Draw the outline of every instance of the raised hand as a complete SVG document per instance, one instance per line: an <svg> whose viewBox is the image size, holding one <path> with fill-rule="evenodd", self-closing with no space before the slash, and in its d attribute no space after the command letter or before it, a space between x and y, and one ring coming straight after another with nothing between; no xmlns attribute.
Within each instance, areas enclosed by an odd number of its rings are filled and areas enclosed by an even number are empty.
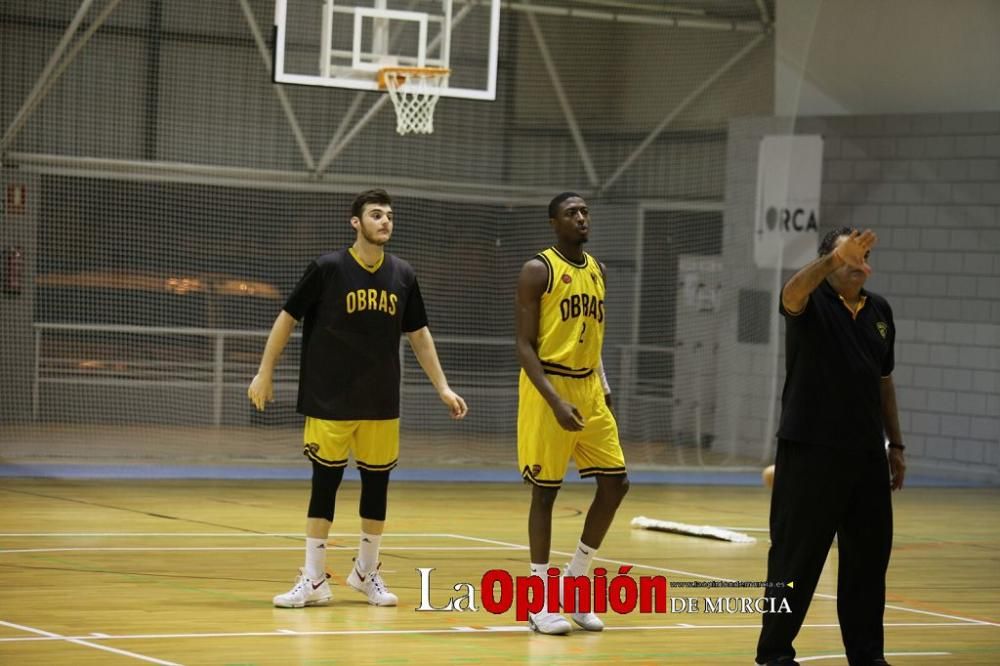
<svg viewBox="0 0 1000 666"><path fill-rule="evenodd" d="M878 241L876 234L869 229L862 231L855 230L848 236L834 249L833 254L849 266L864 271L866 275L870 275L873 269L867 262L868 253Z"/></svg>

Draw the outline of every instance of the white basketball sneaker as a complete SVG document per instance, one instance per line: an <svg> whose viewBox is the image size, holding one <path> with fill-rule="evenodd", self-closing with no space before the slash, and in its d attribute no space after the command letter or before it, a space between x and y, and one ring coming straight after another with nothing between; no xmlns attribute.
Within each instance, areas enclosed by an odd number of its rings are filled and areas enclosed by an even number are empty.
<svg viewBox="0 0 1000 666"><path fill-rule="evenodd" d="M547 611L543 611L536 614L529 613L528 618L529 628L538 633L548 635L561 635L570 633L572 628L569 622L560 614Z"/></svg>
<svg viewBox="0 0 1000 666"><path fill-rule="evenodd" d="M573 613L571 616L574 622L582 628L589 631L599 632L604 630L605 626L602 620L593 612L589 612L587 613Z"/></svg>
<svg viewBox="0 0 1000 666"><path fill-rule="evenodd" d="M575 612L570 615L574 622L579 626L585 630L599 632L604 630L605 626L602 620L594 612ZM568 564L563 570L563 574L559 580L561 590L565 590L564 579L568 574ZM575 607L579 608L579 595L577 594Z"/></svg>
<svg viewBox="0 0 1000 666"><path fill-rule="evenodd" d="M381 564L380 562L374 570L363 575L359 570L356 562L346 582L349 586L368 596L368 603L375 606L396 606L399 598L388 590L379 572Z"/></svg>
<svg viewBox="0 0 1000 666"><path fill-rule="evenodd" d="M312 580L305 575L304 571L300 569L299 575L294 586L289 592L275 596L273 600L274 606L281 608L301 608L306 606L327 605L332 599L332 594L328 582L330 575L325 573L323 579L318 581Z"/></svg>

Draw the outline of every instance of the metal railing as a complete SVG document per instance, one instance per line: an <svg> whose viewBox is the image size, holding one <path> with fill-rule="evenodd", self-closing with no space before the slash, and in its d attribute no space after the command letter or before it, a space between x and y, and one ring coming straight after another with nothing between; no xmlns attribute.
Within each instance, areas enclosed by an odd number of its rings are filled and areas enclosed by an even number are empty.
<svg viewBox="0 0 1000 666"><path fill-rule="evenodd" d="M239 386L241 382L227 381L227 374L254 372L257 364L253 362L240 363L226 362L227 339L267 338L269 330L248 330L158 327L97 324L34 323L34 343L35 353L32 395L32 416L38 421L41 401L42 384L61 384L65 385L199 388L212 387L212 421L214 426L222 423L224 389L228 386ZM186 338L203 339L210 343L211 359L200 361L189 356L174 360L158 358L151 354L145 358L124 358L118 354L73 354L47 357L43 352L43 336L47 333L120 336L141 336L155 343L155 339ZM291 380L287 376L290 371L297 372L297 368L285 361L276 370L275 384ZM292 338L301 340L301 332L294 332ZM80 356L96 356L87 359Z"/></svg>
<svg viewBox="0 0 1000 666"><path fill-rule="evenodd" d="M223 424L226 389L244 389L258 367L263 341L249 346L245 341L266 339L270 331L96 324L35 323L34 328L35 353L32 392L32 416L37 422L41 412L44 385L70 385L94 387L204 389L210 393L211 425ZM652 345L624 345L606 349L606 360L617 360L617 368L607 368L615 396L621 429L639 437L670 438L676 433L661 431L665 427L673 431L679 403L674 391L673 359L677 351L672 347ZM513 337L447 335L434 336L453 386L472 388L483 396L515 394L518 368ZM298 375L298 353L287 350L275 371L275 390L294 391ZM403 389L421 391L429 388L414 357L405 353L405 343L400 347ZM700 442L703 433L702 408L695 396L687 396L685 409L693 418L693 437ZM292 341L301 341L301 331L292 333ZM448 355L459 355L449 362Z"/></svg>
<svg viewBox="0 0 1000 666"><path fill-rule="evenodd" d="M232 358L235 341L266 338L269 330L249 330L97 324L35 323L34 328L34 364L32 390L32 418L37 421L41 410L43 385L60 385L207 389L211 391L212 425L222 425L226 388L244 388L256 371L263 344L258 344L252 351L244 351L242 360ZM501 358L491 350L507 347L513 365L513 339L499 337L435 335L438 351L453 345L484 347L487 363L475 367L451 364L448 377L454 385L470 385L501 390L516 386L516 375L495 360ZM286 352L275 371L275 388L294 388L298 376L297 354ZM400 348L403 384L409 376L423 377L416 361L403 354L407 345L403 341ZM206 344L174 344L178 339L199 340ZM63 337L46 346L46 335ZM301 331L294 331L292 340L301 341ZM424 383L420 378L413 383Z"/></svg>

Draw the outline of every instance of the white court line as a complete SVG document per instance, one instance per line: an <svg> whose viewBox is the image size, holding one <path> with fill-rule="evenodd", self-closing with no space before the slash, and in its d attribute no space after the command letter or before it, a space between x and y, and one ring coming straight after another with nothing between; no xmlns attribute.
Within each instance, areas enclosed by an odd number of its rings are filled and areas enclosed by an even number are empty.
<svg viewBox="0 0 1000 666"><path fill-rule="evenodd" d="M0 554L9 553L81 552L158 552L175 551L179 552L200 551L302 551L302 545L297 546L249 547L76 547L29 548L23 549L0 549ZM455 547L437 546L390 547L380 547L379 551L486 551L509 550L523 550L519 548L492 546L459 546ZM355 546L329 546L327 550L356 550Z"/></svg>
<svg viewBox="0 0 1000 666"><path fill-rule="evenodd" d="M485 538L454 534L443 534L443 536L451 537L457 539L461 539L497 545L501 545L511 547L516 547L522 549L528 549L528 546L524 546L507 542L490 539Z"/></svg>
<svg viewBox="0 0 1000 666"><path fill-rule="evenodd" d="M948 652L887 652L884 656L889 657L901 656L899 657L922 656L944 656L952 654ZM846 654L838 654L836 655L827 655L808 657L802 657L796 656L796 660L800 662L815 661L831 659L846 659Z"/></svg>
<svg viewBox="0 0 1000 666"><path fill-rule="evenodd" d="M995 626L1000 627L1000 624L987 621L929 611L890 604L886 604L885 608L914 613L929 615L935 617L958 620L966 623L978 625ZM836 595L832 595L816 592L813 596L833 600L837 600Z"/></svg>
<svg viewBox="0 0 1000 666"><path fill-rule="evenodd" d="M303 532L287 533L207 532L33 532L29 533L0 533L0 537L172 537L176 536L191 537L240 537L244 538L259 537L291 537L304 538ZM471 537L441 533L399 533L393 532L389 536L393 538L448 537L459 539L470 539ZM340 533L331 531L329 537L357 537L359 532Z"/></svg>
<svg viewBox="0 0 1000 666"><path fill-rule="evenodd" d="M16 624L4 621L0 621L0 625L2 625L31 633L39 634L43 636L76 644L133 658L163 666L181 666L175 662L161 660L136 653L98 644L91 641L73 637L68 637L31 627Z"/></svg>
<svg viewBox="0 0 1000 666"><path fill-rule="evenodd" d="M270 537L301 536L301 533L273 533L259 534L237 533L156 533L0 533L0 537L7 536L35 536L42 537L75 536L89 537L100 536L203 536L226 537ZM146 551L150 550L163 551L169 550L184 551L213 550L299 550L299 546L289 547L208 548L60 548L44 549L1 549L0 553L56 552L79 551ZM513 550L528 550L528 546L493 539L448 533L392 533L389 537L413 537L451 538L490 544ZM597 557L596 560L611 564L633 566L666 573L671 573L709 580L732 581L736 579L712 576L700 573ZM885 608L954 620L977 625L1000 626L996 623L953 615L887 604ZM380 550L494 550L489 548L457 547L384 547ZM814 597L835 600L837 596L815 592ZM354 537L356 532L344 533L331 533L331 537L337 536ZM573 553L552 550L551 553L571 557ZM350 550L354 547L332 546L330 550Z"/></svg>
<svg viewBox="0 0 1000 666"><path fill-rule="evenodd" d="M679 623L675 626L671 625L666 626L654 625L640 625L605 627L605 631L609 630L618 631L681 629L705 630L710 629L743 629L760 630L760 622L752 624L726 625L694 625L687 623ZM977 627L981 625L965 622L942 622L938 623L916 622L901 622L899 623L885 623L884 627L903 628L946 627ZM816 623L812 624L804 624L803 627L814 628L841 629L839 623Z"/></svg>
<svg viewBox="0 0 1000 666"><path fill-rule="evenodd" d="M715 577L704 574L655 566L647 564L634 563L598 557L593 560L621 566L630 566L668 573L675 573L704 579L731 582L736 580L731 578ZM975 625L1000 626L1000 623L996 623L940 613L894 605L889 605L885 607L897 610L956 620ZM518 544L489 539L482 539L474 537L463 537L473 540L501 545L518 546ZM569 557L573 557L575 553L552 550L551 553ZM813 596L836 600L835 595L817 593ZM461 539L461 535L451 535Z"/></svg>
<svg viewBox="0 0 1000 666"><path fill-rule="evenodd" d="M275 637L398 635L407 635L502 632L531 632L526 624L493 626L387 630L369 629L345 630L306 631L279 629L273 631L149 634L104 635L100 640L142 640ZM686 623L665 625L615 626L605 627L604 631L664 631L738 629L759 631L760 623L743 624L693 625ZM0 638L1 643L59 641L98 640L92 636L62 636L43 632L43 637L10 637ZM966 627L981 626L965 622L945 623L886 623L885 627L906 627L919 628L931 626ZM839 624L833 623L804 624L803 628L839 629ZM4 622L0 622L9 626L18 626Z"/></svg>
<svg viewBox="0 0 1000 666"><path fill-rule="evenodd" d="M295 546L249 547L77 547L21 548L0 549L0 554L11 553L84 552L110 552L121 551L125 552L172 551L184 552L209 551L293 551L302 549L300 544ZM381 546L380 551L470 551L527 550L528 546L521 546L493 540L443 533L392 533L388 538L448 538L494 544L490 546ZM259 534L237 533L126 533L106 532L102 533L0 533L0 537L215 537L283 537L294 536L301 537L301 533L273 533ZM329 537L356 537L358 533L331 533ZM328 550L355 550L354 546L338 546L331 545Z"/></svg>
<svg viewBox="0 0 1000 666"><path fill-rule="evenodd" d="M925 614L933 616L964 621L978 624L994 626L1000 626L1000 624L981 620L976 620L957 616L917 609L887 604L885 607L887 608L921 614ZM834 599L837 597L831 595L830 598ZM825 595L817 595L820 596L827 596Z"/></svg>

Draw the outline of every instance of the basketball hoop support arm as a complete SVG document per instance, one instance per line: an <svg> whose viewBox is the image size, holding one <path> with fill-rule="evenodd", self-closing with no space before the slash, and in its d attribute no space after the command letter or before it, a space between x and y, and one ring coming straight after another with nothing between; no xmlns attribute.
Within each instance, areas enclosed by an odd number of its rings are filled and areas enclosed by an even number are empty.
<svg viewBox="0 0 1000 666"><path fill-rule="evenodd" d="M591 185L597 187L600 181L579 126L564 90L557 70L549 52L547 45L535 15L529 12L526 17L534 35L540 52L573 139L579 153Z"/></svg>
<svg viewBox="0 0 1000 666"><path fill-rule="evenodd" d="M0 141L0 156L4 153L28 119L33 111L49 92L54 84L97 30L104 24L121 0L111 0L94 20L73 46L67 55L59 62L62 55L89 9L94 0L84 0L49 60L34 87Z"/></svg>
<svg viewBox="0 0 1000 666"><path fill-rule="evenodd" d="M272 86L283 110L302 156L307 169L311 170L315 168L315 163L293 109L285 91L279 84L273 84ZM246 20L270 78L272 73L272 59L251 9L247 0L239 0Z"/></svg>
<svg viewBox="0 0 1000 666"><path fill-rule="evenodd" d="M618 179L673 121L676 117L722 76L765 40L772 33L761 33L742 48L684 98L639 145L623 162L619 167L600 188L599 192L603 193L615 183Z"/></svg>

